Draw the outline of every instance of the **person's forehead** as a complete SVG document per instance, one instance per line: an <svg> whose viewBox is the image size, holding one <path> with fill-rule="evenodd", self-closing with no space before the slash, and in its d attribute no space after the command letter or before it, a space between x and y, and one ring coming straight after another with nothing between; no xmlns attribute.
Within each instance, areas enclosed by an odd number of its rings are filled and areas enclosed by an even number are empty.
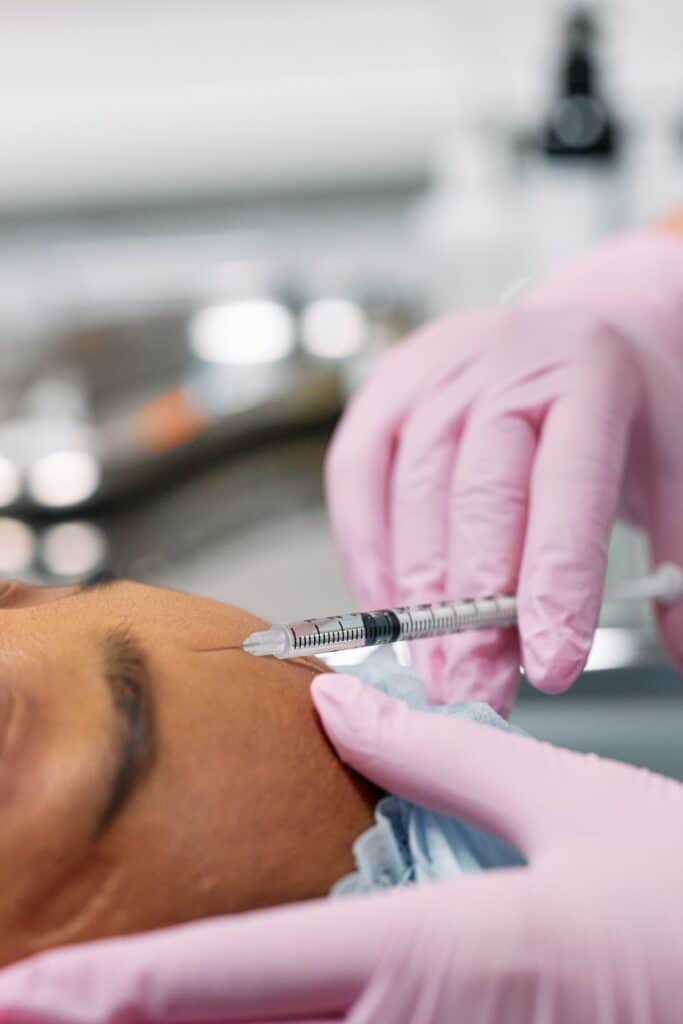
<svg viewBox="0 0 683 1024"><path fill-rule="evenodd" d="M263 626L263 620L236 606L204 597L126 580L116 580L106 585L84 589L73 597L74 607L77 600L81 607L87 606L93 614L104 616L108 620L119 615L125 618L131 625L177 635L187 634L192 635L210 633L212 638L218 636L218 642L241 643L249 632Z"/></svg>

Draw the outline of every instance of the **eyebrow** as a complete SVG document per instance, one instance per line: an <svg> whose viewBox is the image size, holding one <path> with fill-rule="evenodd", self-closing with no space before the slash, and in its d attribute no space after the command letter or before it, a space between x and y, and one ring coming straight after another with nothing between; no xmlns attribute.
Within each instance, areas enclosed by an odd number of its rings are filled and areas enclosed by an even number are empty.
<svg viewBox="0 0 683 1024"><path fill-rule="evenodd" d="M156 758L156 741L155 710L150 683L150 675L146 655L140 642L126 629L114 629L105 636L102 647L103 674L117 719L116 747L117 751L116 766L106 799L97 820L96 833L100 833L110 825L135 789L153 766Z"/></svg>

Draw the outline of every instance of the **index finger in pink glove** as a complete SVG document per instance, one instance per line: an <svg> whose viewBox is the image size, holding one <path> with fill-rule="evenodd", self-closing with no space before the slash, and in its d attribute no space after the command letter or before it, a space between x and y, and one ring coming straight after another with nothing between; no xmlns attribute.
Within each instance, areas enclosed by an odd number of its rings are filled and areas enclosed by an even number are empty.
<svg viewBox="0 0 683 1024"><path fill-rule="evenodd" d="M602 339L592 319L566 310L551 323L544 312L507 310L488 320L491 338L472 365L440 382L418 400L402 425L392 482L392 530L394 546L394 567L401 603L462 599L474 596L513 593L517 590L529 513L531 478L545 417L567 384L571 366L568 354L581 334L596 348ZM519 675L520 654L517 635L511 629L468 633L413 645L413 659L424 676L430 696L442 699L485 699L503 714L509 711ZM571 543L560 533L557 547Z"/></svg>
<svg viewBox="0 0 683 1024"><path fill-rule="evenodd" d="M459 347L445 343L444 322L437 321L422 329L401 345L389 350L378 362L371 376L352 399L338 427L326 457L325 484L331 525L349 579L360 607L367 610L390 606L398 600L392 555L392 519L391 500L394 468L403 422L419 398L439 382L446 366L448 373L458 372L465 361L473 356L490 335L487 323L498 314L488 313L463 316Z"/></svg>
<svg viewBox="0 0 683 1024"><path fill-rule="evenodd" d="M392 480L392 531L394 571L400 604L456 600L479 595L515 592L526 518L528 480L535 443L534 428L513 409L494 414L485 394L488 363L477 362L424 395L403 423ZM510 630L480 633L473 637L413 643L412 660L422 675L432 699L482 699L482 691L497 710L507 710L519 671L519 649L515 633ZM457 673L446 670L446 655L458 643L469 654L459 662Z"/></svg>

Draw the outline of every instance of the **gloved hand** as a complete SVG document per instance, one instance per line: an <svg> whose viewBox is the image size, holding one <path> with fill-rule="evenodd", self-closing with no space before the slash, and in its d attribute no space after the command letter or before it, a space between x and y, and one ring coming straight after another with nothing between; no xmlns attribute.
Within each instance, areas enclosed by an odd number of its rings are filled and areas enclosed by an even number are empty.
<svg viewBox="0 0 683 1024"><path fill-rule="evenodd" d="M602 598L609 536L616 516L626 515L650 533L654 561L683 562L683 240L652 232L610 242L516 307L466 313L434 322L385 354L349 405L331 445L325 470L331 523L359 604L365 609L518 591L519 631L481 632L413 644L413 656L434 700L486 700L505 715L515 697L520 659L532 684L548 692L562 692L577 678L589 652ZM661 612L661 630L675 660L683 668L683 605Z"/></svg>
<svg viewBox="0 0 683 1024"><path fill-rule="evenodd" d="M313 695L327 733L342 758L378 784L416 802L503 836L526 855L528 867L483 873L442 884L332 902L321 901L198 924L167 932L47 954L0 974L0 1023L5 1024L113 1024L122 1020L143 1024L343 1021L347 1024L596 1024L676 1024L680 1019L680 966L683 956L683 786L649 772L548 746L537 741L460 719L416 712L349 677L321 676L313 683Z"/></svg>

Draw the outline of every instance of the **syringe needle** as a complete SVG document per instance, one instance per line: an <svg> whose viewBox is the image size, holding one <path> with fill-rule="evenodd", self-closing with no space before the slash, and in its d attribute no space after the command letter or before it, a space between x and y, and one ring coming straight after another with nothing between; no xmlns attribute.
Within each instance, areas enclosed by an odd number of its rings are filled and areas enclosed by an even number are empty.
<svg viewBox="0 0 683 1024"><path fill-rule="evenodd" d="M193 649L193 653L207 653L238 650L243 650L243 644L236 644L234 645L226 645L214 647L198 648Z"/></svg>

